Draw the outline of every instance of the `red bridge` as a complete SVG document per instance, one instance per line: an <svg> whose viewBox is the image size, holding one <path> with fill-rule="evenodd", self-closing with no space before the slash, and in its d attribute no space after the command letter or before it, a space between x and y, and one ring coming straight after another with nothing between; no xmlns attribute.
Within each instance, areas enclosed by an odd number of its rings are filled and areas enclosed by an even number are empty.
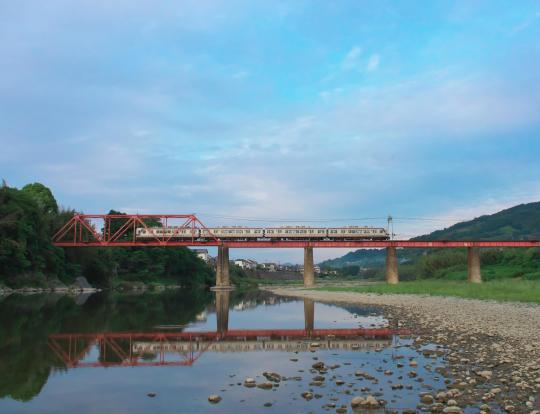
<svg viewBox="0 0 540 414"><path fill-rule="evenodd" d="M313 248L387 248L386 273L387 283L399 283L396 248L468 248L468 280L473 283L481 283L479 248L540 247L540 241L534 240L493 241L471 240L458 241L452 240L421 241L417 240L337 240L325 239L311 240L258 238L260 239L230 240L217 238L194 214L185 215L89 215L77 214L66 223L53 237L53 245L61 247L96 247L171 246L218 246L216 287L223 288L229 287L229 248L304 248L304 286L309 287L314 286ZM155 226L166 228L173 226L174 230L171 234L162 234L143 239L137 237L137 229L150 229ZM197 237L199 231L204 231L210 236L203 238ZM177 235L188 230L191 237Z"/></svg>
<svg viewBox="0 0 540 414"><path fill-rule="evenodd" d="M390 345L394 334L407 333L403 330L382 328L380 329L315 329L311 330L295 329L235 330L224 332L141 332L79 333L54 334L49 336L49 347L62 363L68 368L86 367L139 366L191 366L206 352L290 351L307 350L311 348L360 350L360 349L385 347ZM88 355L94 346L100 351L97 360L88 360Z"/></svg>

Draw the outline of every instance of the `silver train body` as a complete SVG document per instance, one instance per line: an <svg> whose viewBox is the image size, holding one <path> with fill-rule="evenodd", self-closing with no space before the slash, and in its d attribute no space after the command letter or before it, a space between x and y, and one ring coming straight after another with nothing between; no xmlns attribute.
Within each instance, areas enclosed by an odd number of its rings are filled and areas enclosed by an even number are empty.
<svg viewBox="0 0 540 414"><path fill-rule="evenodd" d="M389 234L386 229L382 228L366 227L356 226L323 228L298 226L294 227L274 227L264 228L260 227L256 228L236 226L229 227L219 227L203 229L198 229L171 227L153 227L147 228L139 227L136 231L136 238L141 240L164 239L186 239L209 240L216 238L227 240L257 240L261 239L280 240L389 240Z"/></svg>

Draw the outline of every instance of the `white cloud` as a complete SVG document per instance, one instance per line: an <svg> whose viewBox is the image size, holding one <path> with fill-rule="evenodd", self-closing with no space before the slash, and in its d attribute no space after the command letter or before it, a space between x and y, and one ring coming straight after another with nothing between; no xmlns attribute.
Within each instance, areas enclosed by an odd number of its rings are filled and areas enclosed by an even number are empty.
<svg viewBox="0 0 540 414"><path fill-rule="evenodd" d="M341 67L343 70L350 70L358 68L361 52L362 54L362 49L358 46L353 46L355 47L351 48L344 58L342 62Z"/></svg>
<svg viewBox="0 0 540 414"><path fill-rule="evenodd" d="M380 61L380 56L377 54L372 54L369 58L368 62L366 67L367 71L373 71L377 69L379 65Z"/></svg>

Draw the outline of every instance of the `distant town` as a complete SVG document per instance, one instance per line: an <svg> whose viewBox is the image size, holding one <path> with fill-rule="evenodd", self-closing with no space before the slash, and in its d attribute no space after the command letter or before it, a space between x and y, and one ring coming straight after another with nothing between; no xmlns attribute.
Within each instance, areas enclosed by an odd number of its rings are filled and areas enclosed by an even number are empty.
<svg viewBox="0 0 540 414"><path fill-rule="evenodd" d="M282 264L281 263L269 262L260 263L254 260L250 259L239 258L239 259L230 260L229 263L231 266L235 266L245 271L265 273L298 273L299 277L303 273L304 265L286 263ZM193 249L193 250L199 258L203 260L211 266L215 268L216 264L216 258L209 255L208 250L206 249ZM337 270L329 269L324 269L323 273L328 275L337 274ZM321 267L315 264L314 268L314 272L321 275Z"/></svg>

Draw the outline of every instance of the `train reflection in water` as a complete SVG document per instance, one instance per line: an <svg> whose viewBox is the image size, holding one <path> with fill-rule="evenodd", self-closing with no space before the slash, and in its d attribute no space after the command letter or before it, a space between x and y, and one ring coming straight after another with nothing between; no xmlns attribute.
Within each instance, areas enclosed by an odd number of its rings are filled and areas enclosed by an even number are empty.
<svg viewBox="0 0 540 414"><path fill-rule="evenodd" d="M191 366L206 352L284 351L289 352L331 349L349 351L386 348L391 345L395 334L403 333L402 330L384 328L332 329L314 329L315 302L308 299L304 299L304 312L305 328L299 329L228 330L230 291L216 292L216 331L184 332L159 331L151 332L68 333L49 335L49 347L67 368L87 367L166 366Z"/></svg>

